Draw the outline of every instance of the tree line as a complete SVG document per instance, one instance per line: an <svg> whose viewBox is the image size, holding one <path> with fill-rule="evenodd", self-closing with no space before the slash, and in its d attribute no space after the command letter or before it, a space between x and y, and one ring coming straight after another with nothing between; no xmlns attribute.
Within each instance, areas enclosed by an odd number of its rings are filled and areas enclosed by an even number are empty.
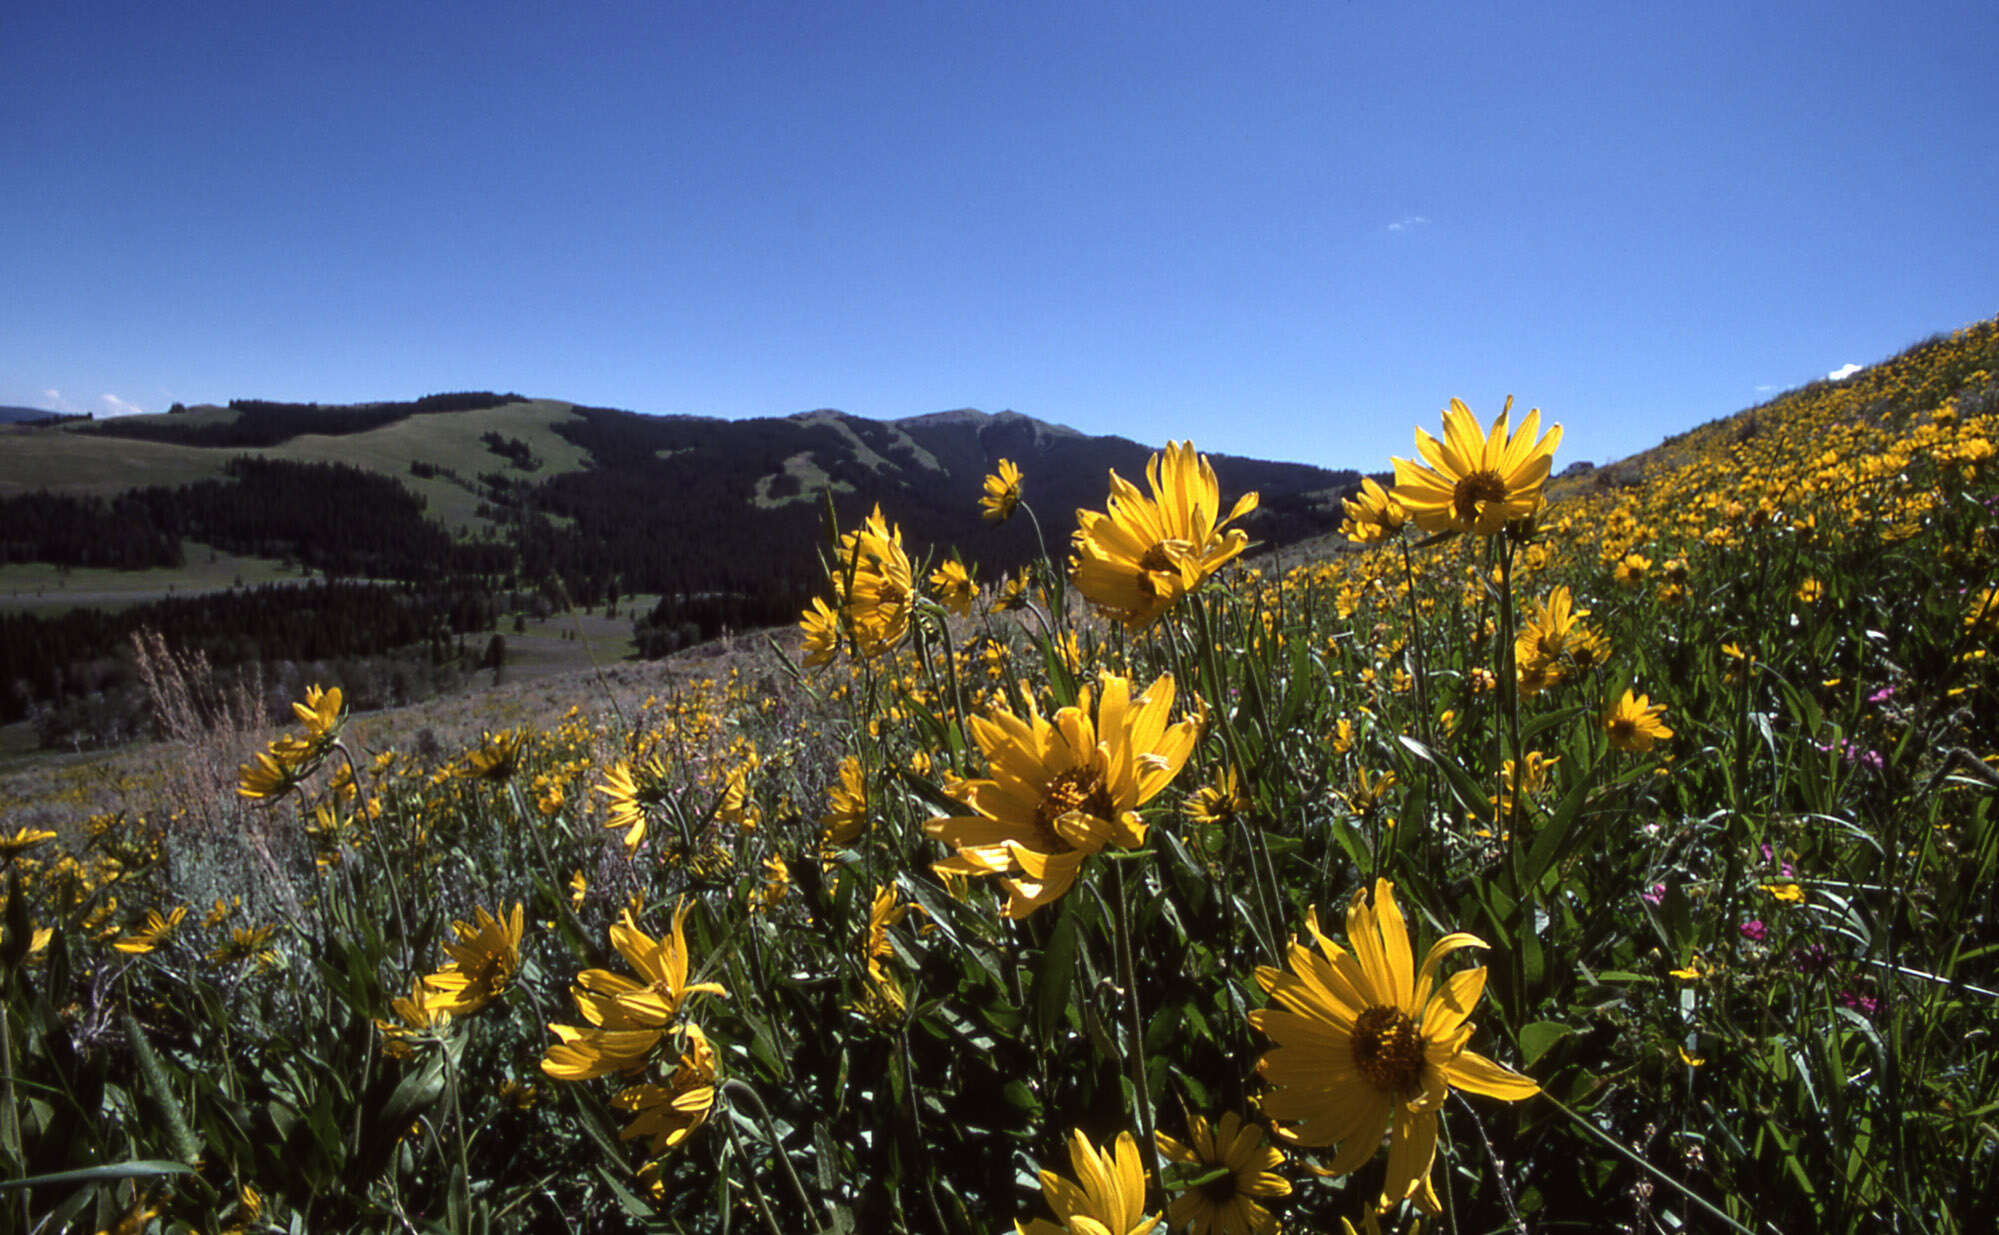
<svg viewBox="0 0 1999 1235"><path fill-rule="evenodd" d="M95 422L79 431L95 434L207 448L248 449L275 446L304 434L345 435L365 432L415 415L473 411L526 401L520 394L479 391L435 394L409 401L348 405L279 402L257 399L232 399L228 406L238 414L229 421L191 421L178 418L189 410L177 404L168 417L117 417Z"/></svg>
<svg viewBox="0 0 1999 1235"><path fill-rule="evenodd" d="M498 614L493 594L475 586L433 587L316 581L297 585L274 584L158 601L119 610L79 609L54 617L0 612L0 720L17 721L39 708L100 690L123 674L132 635L142 629L156 630L178 651L203 653L218 668L281 660L318 661L378 655L405 648L428 648L435 663L457 655L458 637L494 629Z"/></svg>
<svg viewBox="0 0 1999 1235"><path fill-rule="evenodd" d="M515 553L503 542L458 540L426 516L423 499L394 479L345 464L292 462L245 455L228 461L225 477L172 487L152 485L107 499L35 492L0 499L0 562L47 562L61 566L129 569L182 566L183 537L233 553L292 561L324 574L420 581L467 575L501 575L512 571Z"/></svg>

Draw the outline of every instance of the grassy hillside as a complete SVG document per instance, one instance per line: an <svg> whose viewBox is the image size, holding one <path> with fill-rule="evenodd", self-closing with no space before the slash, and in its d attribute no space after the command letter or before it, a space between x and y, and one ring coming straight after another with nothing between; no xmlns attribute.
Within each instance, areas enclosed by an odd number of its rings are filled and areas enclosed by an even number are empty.
<svg viewBox="0 0 1999 1235"><path fill-rule="evenodd" d="M394 479L424 500L428 517L454 534L483 538L516 533L521 505L556 522L570 516L541 492L585 471L640 469L665 492L694 487L715 494L730 512L799 506L809 518L816 513L815 487L825 485L861 512L877 500L911 505L902 517L928 516L1010 451L1036 463L1047 498L1084 501L1109 465L1134 473L1146 455L1139 444L1042 426L1026 416L958 412L880 423L825 410L779 419L732 422L685 416L655 418L540 399L442 413L410 414L357 430L353 418L404 405L285 405L284 440L260 446L221 444L251 413L236 407L199 406L173 413L9 431L0 460L0 496L41 491L106 497L146 486L173 486L223 477L228 460L243 454L292 462L342 464ZM1320 510L1351 478L1313 468L1256 464L1249 481L1274 499L1316 493ZM613 521L653 528L677 516L654 492L609 513ZM531 470L514 466L488 443L492 435L520 445L536 463ZM339 422L338 433L312 432L316 416ZM593 434L580 432L588 415L605 426ZM496 475L509 483L498 489L483 478Z"/></svg>
<svg viewBox="0 0 1999 1235"><path fill-rule="evenodd" d="M288 655L349 662L339 681L370 706L412 698L414 657L427 690L443 687L442 671L473 659L499 626L572 606L594 610L625 597L634 645L649 657L716 634L783 622L804 603L816 581L828 496L843 526L877 506L910 526L919 553L958 553L987 578L1022 564L1037 549L1032 531L1020 524L987 534L967 494L1006 452L1034 472L1036 501L1056 511L1092 501L1108 467L1136 476L1148 452L1136 443L1045 426L1024 416L960 411L895 423L823 412L745 421L656 416L464 391L405 402L334 406L254 401L12 431L0 469L0 721L31 721L46 742L64 747L119 741L148 724L130 638L146 628L236 674ZM1296 465L1222 459L1234 485L1264 492L1248 526L1260 540L1278 544L1334 525L1332 494L1352 477ZM350 593L310 586L260 592L258 584L310 578L394 586L373 613L355 609ZM221 573L201 555L226 555L237 567ZM634 611L630 596L659 598Z"/></svg>
<svg viewBox="0 0 1999 1235"><path fill-rule="evenodd" d="M301 436L267 451L273 457L302 462L338 462L393 476L425 500L430 517L454 531L465 530L482 537L501 530L496 521L476 517L481 498L466 484L440 478L423 479L410 474L412 461L449 469L470 482L482 473L504 470L505 465L481 440L489 432L526 442L541 463L533 479L583 470L588 455L554 430L556 426L574 420L573 406L554 400L536 400L468 413L414 417L369 432L346 437Z"/></svg>
<svg viewBox="0 0 1999 1235"><path fill-rule="evenodd" d="M107 497L141 484L178 484L221 476L227 456L220 452L135 440L103 440L60 428L42 429L11 427L0 430L0 494L24 493L42 489Z"/></svg>
<svg viewBox="0 0 1999 1235"><path fill-rule="evenodd" d="M314 1229L862 1230L1141 1229L1144 1214L1315 1230L1647 1229L1755 1232L1993 1229L1999 1069L1999 561L1999 320L1931 341L1843 383L1810 387L1544 491L1535 440L1354 513L1353 550L1284 570L1243 562L1217 496L1170 511L1174 542L1138 535L1141 519L1084 518L1086 566L1051 560L975 593L917 574L887 523L857 524L812 616L764 657L636 699L579 683L572 710L456 742L367 731L316 690L276 738L227 709L187 709L172 779L132 789L127 806L12 837L0 965L17 1119L0 1144L35 1185L0 1195L16 1221L145 1222ZM1058 546L1074 526L1026 468L1023 494ZM843 423L877 457L917 474L892 433ZM897 429L946 467L952 446Z"/></svg>
<svg viewBox="0 0 1999 1235"><path fill-rule="evenodd" d="M471 412L407 417L368 431L335 436L306 433L274 446L250 449L218 448L103 435L93 424L76 422L44 430L12 429L0 454L0 494L45 490L106 496L149 485L173 485L221 476L227 459L241 452L299 462L343 463L397 479L425 499L432 517L454 531L492 532L492 523L476 518L477 496L466 487L480 474L504 466L480 439L490 431L528 442L548 475L581 468L584 454L552 430L553 425L572 415L571 404L535 399ZM231 408L199 406L180 413L120 418L175 429L229 425L241 420L241 413ZM413 461L451 469L468 483L414 477L409 470Z"/></svg>
<svg viewBox="0 0 1999 1235"><path fill-rule="evenodd" d="M132 570L90 568L64 569L43 563L22 563L0 566L0 610L48 614L79 607L112 608L158 600L175 595L224 590L233 587L290 582L301 578L297 568L286 569L271 560L224 553L199 544L188 544L183 567Z"/></svg>

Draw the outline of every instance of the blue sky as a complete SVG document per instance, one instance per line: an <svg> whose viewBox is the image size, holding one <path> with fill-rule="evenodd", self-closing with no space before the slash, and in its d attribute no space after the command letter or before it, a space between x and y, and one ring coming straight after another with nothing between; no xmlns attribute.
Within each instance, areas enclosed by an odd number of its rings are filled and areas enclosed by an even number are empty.
<svg viewBox="0 0 1999 1235"><path fill-rule="evenodd" d="M1509 391L1568 427L1560 462L1616 458L1783 389L1999 312L1998 6L1377 4L390 4L12 4L0 18L0 402L105 413L247 397L348 402L483 387L656 412L773 416L822 406L886 418L964 406L1016 410L1091 431L1334 466L1384 468L1455 394L1488 418Z"/></svg>

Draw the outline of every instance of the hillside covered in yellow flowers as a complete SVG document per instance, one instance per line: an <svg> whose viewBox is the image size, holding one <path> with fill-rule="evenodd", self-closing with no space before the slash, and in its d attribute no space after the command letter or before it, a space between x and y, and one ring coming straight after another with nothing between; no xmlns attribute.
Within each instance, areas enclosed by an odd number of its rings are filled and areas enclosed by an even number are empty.
<svg viewBox="0 0 1999 1235"><path fill-rule="evenodd" d="M176 711L186 774L102 814L0 834L7 894L0 948L0 1209L18 1230L1202 1232L1483 1230L1983 1231L1996 1216L1999 1007L1999 536L1999 318L1683 434L1630 461L1555 478L1578 443L1522 400L1410 410L1412 450L1350 501L1341 551L1286 569L1250 553L1247 497L1190 443L1173 443L1080 511L1037 506L1034 470L1004 465L961 499L991 527L1031 525L1041 555L1000 579L977 580L963 547L912 558L910 516L887 502L827 537L823 579L772 682L723 673L626 710L581 689L567 718L433 751L361 743L340 690L313 688L272 735L163 649L159 706Z"/></svg>

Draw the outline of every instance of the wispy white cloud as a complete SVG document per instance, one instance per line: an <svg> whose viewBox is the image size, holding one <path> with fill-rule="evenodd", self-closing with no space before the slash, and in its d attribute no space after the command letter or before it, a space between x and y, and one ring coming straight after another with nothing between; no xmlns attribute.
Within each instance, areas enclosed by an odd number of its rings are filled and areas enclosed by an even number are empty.
<svg viewBox="0 0 1999 1235"><path fill-rule="evenodd" d="M1777 389L1776 385L1772 384L1758 384L1754 386L1755 393L1767 393Z"/></svg>
<svg viewBox="0 0 1999 1235"><path fill-rule="evenodd" d="M41 393L49 410L70 415L80 414L80 410L73 402L66 398L61 390L54 388L44 388Z"/></svg>
<svg viewBox="0 0 1999 1235"><path fill-rule="evenodd" d="M1848 363L1834 370L1827 375L1830 381L1841 381L1859 371L1863 367L1853 363Z"/></svg>
<svg viewBox="0 0 1999 1235"><path fill-rule="evenodd" d="M1429 220L1425 216L1415 215L1409 215L1387 224L1387 230L1393 233L1399 233L1414 230L1428 224Z"/></svg>
<svg viewBox="0 0 1999 1235"><path fill-rule="evenodd" d="M108 415L116 416L121 415L143 414L144 409L113 394L107 393L100 396L101 400L108 410Z"/></svg>

